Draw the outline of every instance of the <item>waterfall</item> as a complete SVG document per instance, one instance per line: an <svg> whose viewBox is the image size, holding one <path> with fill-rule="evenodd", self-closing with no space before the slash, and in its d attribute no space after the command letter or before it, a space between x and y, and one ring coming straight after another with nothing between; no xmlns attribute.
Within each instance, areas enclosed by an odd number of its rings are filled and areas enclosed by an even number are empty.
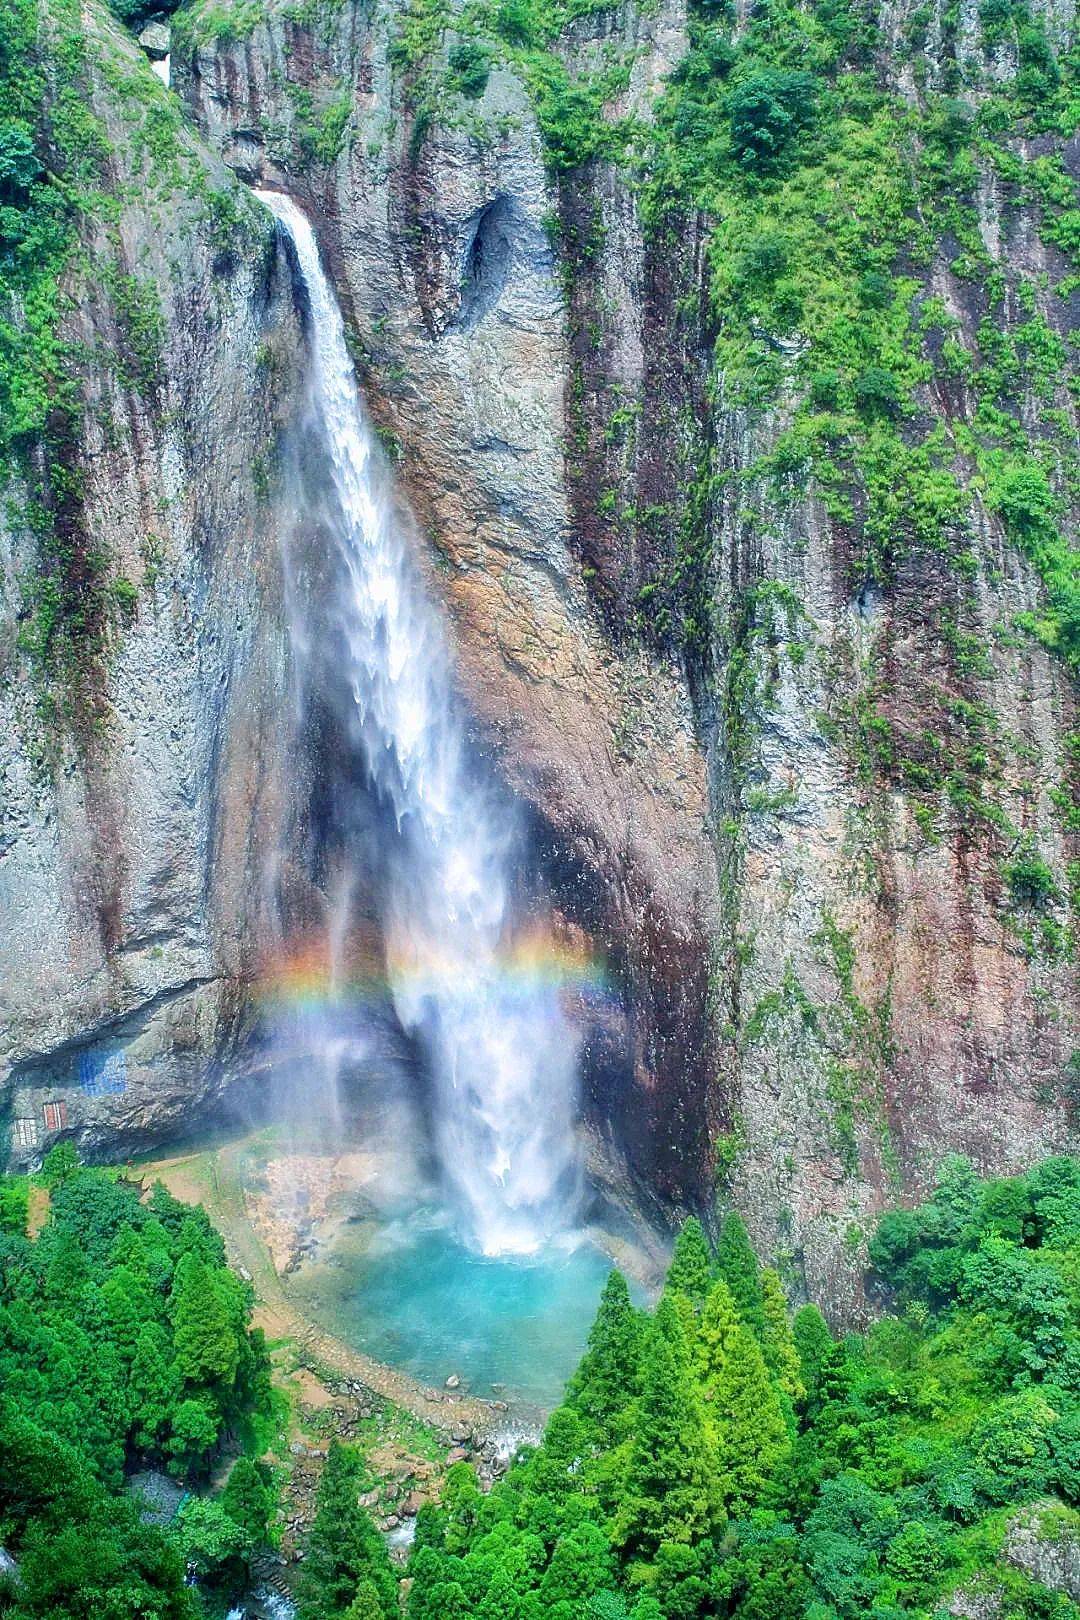
<svg viewBox="0 0 1080 1620"><path fill-rule="evenodd" d="M368 421L346 344L343 320L307 218L279 192L259 192L290 240L308 304L309 401L312 424L325 449L337 570L333 619L337 644L320 665L320 679L340 685L371 787L396 824L397 835L379 855L385 862L383 915L390 992L398 1020L418 1039L434 1082L433 1146L468 1239L487 1253L530 1252L574 1218L577 1200L576 1043L559 1006L557 982L515 957L512 878L523 851L514 813L469 759L446 643L411 556L414 534L402 517ZM311 621L293 624L293 646L298 659L320 638ZM315 611L300 592L293 619Z"/></svg>

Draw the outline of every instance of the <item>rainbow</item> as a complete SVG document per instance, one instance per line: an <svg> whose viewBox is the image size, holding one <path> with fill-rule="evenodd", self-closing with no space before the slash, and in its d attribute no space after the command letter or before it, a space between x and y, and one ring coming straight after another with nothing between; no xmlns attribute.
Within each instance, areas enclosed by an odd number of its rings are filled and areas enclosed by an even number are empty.
<svg viewBox="0 0 1080 1620"><path fill-rule="evenodd" d="M415 997L442 992L461 975L460 959L424 943L406 952L387 951L376 937L358 934L335 950L328 934L308 932L263 961L254 986L256 998L266 1006L308 1008L352 1001L381 1001L402 990ZM607 966L584 934L559 937L544 928L519 929L496 955L494 966L501 984L514 994L529 995L553 991L571 996L605 997L612 987Z"/></svg>

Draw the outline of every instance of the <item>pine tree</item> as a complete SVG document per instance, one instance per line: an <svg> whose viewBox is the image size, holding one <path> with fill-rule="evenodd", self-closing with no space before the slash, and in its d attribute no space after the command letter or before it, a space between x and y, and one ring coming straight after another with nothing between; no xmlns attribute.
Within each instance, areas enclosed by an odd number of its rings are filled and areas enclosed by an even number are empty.
<svg viewBox="0 0 1080 1620"><path fill-rule="evenodd" d="M572 1406L562 1405L553 1412L544 1431L543 1442L529 1463L529 1488L555 1503L578 1490L580 1481L578 1472L581 1460L592 1449L592 1432L587 1423ZM453 1532L450 1538L451 1551L460 1544Z"/></svg>
<svg viewBox="0 0 1080 1620"><path fill-rule="evenodd" d="M653 1341L658 1337L666 1340L680 1368L688 1369L691 1361L690 1348L686 1334L684 1315L685 1297L665 1292L658 1303L653 1319Z"/></svg>
<svg viewBox="0 0 1080 1620"><path fill-rule="evenodd" d="M443 1484L442 1501L446 1514L444 1524L444 1545L448 1553L462 1553L467 1551L472 1542L483 1503L475 1469L468 1462L460 1462L452 1465L448 1470Z"/></svg>
<svg viewBox="0 0 1080 1620"><path fill-rule="evenodd" d="M678 1318L682 1332L683 1342L692 1361L700 1319L691 1300L682 1292L672 1292L665 1290L661 1303L668 1304Z"/></svg>
<svg viewBox="0 0 1080 1620"><path fill-rule="evenodd" d="M498 1568L477 1611L477 1620L522 1620L522 1598L508 1570Z"/></svg>
<svg viewBox="0 0 1080 1620"><path fill-rule="evenodd" d="M598 1525L587 1520L559 1537L540 1585L540 1597L545 1607L561 1602L580 1603L598 1591L614 1586L616 1577L608 1539Z"/></svg>
<svg viewBox="0 0 1080 1620"><path fill-rule="evenodd" d="M425 1620L476 1620L476 1611L458 1580L448 1580L432 1586L426 1596L423 1608L419 1612ZM411 1603L409 1613L412 1620L413 1610Z"/></svg>
<svg viewBox="0 0 1080 1620"><path fill-rule="evenodd" d="M144 1281L130 1268L122 1265L115 1267L101 1285L100 1294L108 1325L110 1337L125 1368L131 1366L143 1325L155 1318L155 1303Z"/></svg>
<svg viewBox="0 0 1080 1620"><path fill-rule="evenodd" d="M53 1232L49 1232L49 1256L45 1276L45 1294L49 1300L72 1307L90 1279L90 1269L86 1254L76 1232L67 1224L58 1224Z"/></svg>
<svg viewBox="0 0 1080 1620"><path fill-rule="evenodd" d="M692 1543L711 1532L715 1519L714 1462L705 1433L700 1403L691 1376L679 1317L670 1299L661 1301L647 1364L623 1493L613 1529L613 1543L631 1558L651 1559L662 1542L670 1540Z"/></svg>
<svg viewBox="0 0 1080 1620"><path fill-rule="evenodd" d="M217 1444L219 1435L219 1416L205 1398L189 1398L182 1401L171 1411L169 1421L169 1436L164 1447L173 1459L171 1471L184 1474L193 1469L204 1468Z"/></svg>
<svg viewBox="0 0 1080 1620"><path fill-rule="evenodd" d="M706 1424L713 1447L725 1506L738 1515L757 1505L782 1463L790 1453L791 1441L777 1389L770 1378L761 1348L749 1329L739 1320L728 1285L721 1281L711 1290L703 1312L697 1344L696 1365L705 1396Z"/></svg>
<svg viewBox="0 0 1080 1620"><path fill-rule="evenodd" d="M225 1512L250 1535L253 1544L260 1545L266 1542L272 1498L255 1465L249 1458L240 1456L231 1470L221 1495L221 1504Z"/></svg>
<svg viewBox="0 0 1080 1620"><path fill-rule="evenodd" d="M731 1292L725 1281L715 1282L706 1300L694 1349L694 1368L707 1401L713 1400L712 1380L733 1348L742 1326Z"/></svg>
<svg viewBox="0 0 1080 1620"><path fill-rule="evenodd" d="M799 1402L805 1395L799 1356L788 1319L786 1299L779 1276L773 1268L764 1268L761 1273L761 1285L765 1326L765 1333L762 1345L766 1361L779 1388L793 1404Z"/></svg>
<svg viewBox="0 0 1080 1620"><path fill-rule="evenodd" d="M611 1437L618 1425L618 1419L640 1387L642 1344L641 1322L631 1302L625 1278L619 1270L613 1268L604 1286L596 1316L589 1334L586 1352L568 1388L568 1402L595 1423L605 1437Z"/></svg>
<svg viewBox="0 0 1080 1620"><path fill-rule="evenodd" d="M700 1311L711 1284L713 1270L710 1250L702 1225L696 1217L691 1216L683 1224L677 1237L665 1284L666 1290L683 1294Z"/></svg>
<svg viewBox="0 0 1080 1620"><path fill-rule="evenodd" d="M365 1578L358 1586L355 1597L345 1613L345 1620L386 1620L386 1615L375 1584Z"/></svg>
<svg viewBox="0 0 1080 1620"><path fill-rule="evenodd" d="M836 1347L831 1333L819 1309L813 1305L806 1305L797 1312L793 1323L792 1338L800 1363L800 1376L806 1392L805 1398L809 1406L816 1408L820 1404L822 1374Z"/></svg>
<svg viewBox="0 0 1080 1620"><path fill-rule="evenodd" d="M185 1382L197 1384L219 1384L228 1388L235 1380L239 1357L239 1348L229 1308L206 1265L194 1252L183 1254L176 1267L170 1301L177 1365Z"/></svg>
<svg viewBox="0 0 1080 1620"><path fill-rule="evenodd" d="M71 1141L62 1141L55 1144L45 1156L42 1164L41 1177L45 1184L50 1190L54 1190L62 1185L80 1170L78 1151Z"/></svg>
<svg viewBox="0 0 1080 1620"><path fill-rule="evenodd" d="M135 1273L154 1295L166 1292L172 1277L173 1263L170 1255L168 1234L158 1221L149 1219L140 1230L125 1225L115 1239L109 1256L110 1266L125 1266Z"/></svg>
<svg viewBox="0 0 1080 1620"><path fill-rule="evenodd" d="M741 1319L761 1340L764 1336L766 1328L758 1263L747 1234L745 1224L737 1213L731 1212L724 1219L717 1248L717 1273L727 1283Z"/></svg>
<svg viewBox="0 0 1080 1620"><path fill-rule="evenodd" d="M410 1583L407 1604L408 1620L432 1620L432 1596L435 1589L444 1583L447 1566L450 1562L440 1548L428 1540L419 1546L415 1544L410 1554L407 1572Z"/></svg>
<svg viewBox="0 0 1080 1620"><path fill-rule="evenodd" d="M457 1576L464 1573L462 1561L439 1552L433 1546L425 1546L411 1556L408 1572L411 1583L407 1606L408 1620L475 1620L475 1605L470 1603ZM397 1620L395 1612L390 1620Z"/></svg>
<svg viewBox="0 0 1080 1620"><path fill-rule="evenodd" d="M345 1615L363 1581L373 1586L381 1606L381 1620L389 1620L397 1611L396 1582L382 1538L359 1503L360 1467L354 1455L335 1440L331 1441L317 1493L315 1517L308 1537L307 1552L299 1585L297 1608L299 1620L337 1620Z"/></svg>
<svg viewBox="0 0 1080 1620"><path fill-rule="evenodd" d="M148 1322L143 1327L137 1340L128 1380L128 1405L130 1434L135 1446L143 1451L153 1449L158 1443L179 1398L181 1381L172 1360L172 1349L166 1329L157 1322Z"/></svg>

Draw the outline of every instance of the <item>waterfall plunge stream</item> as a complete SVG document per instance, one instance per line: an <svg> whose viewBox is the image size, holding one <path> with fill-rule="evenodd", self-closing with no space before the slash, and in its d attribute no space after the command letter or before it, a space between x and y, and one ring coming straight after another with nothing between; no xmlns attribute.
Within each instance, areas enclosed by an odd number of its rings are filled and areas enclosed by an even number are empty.
<svg viewBox="0 0 1080 1620"><path fill-rule="evenodd" d="M514 923L510 879L520 849L514 815L471 766L455 701L448 648L410 556L412 536L399 517L349 358L341 314L307 217L282 193L259 192L292 244L309 307L309 399L313 427L325 444L341 598L333 607L342 645L319 667L345 688L370 785L397 822L397 842L388 850L383 923L392 1002L402 1025L418 1038L434 1082L434 1150L468 1240L487 1254L532 1252L575 1219L577 1201L577 1048L550 979L508 971L506 949ZM320 631L305 621L302 597L294 606L293 651L301 662ZM340 1036L327 1027L322 1062L331 1069Z"/></svg>

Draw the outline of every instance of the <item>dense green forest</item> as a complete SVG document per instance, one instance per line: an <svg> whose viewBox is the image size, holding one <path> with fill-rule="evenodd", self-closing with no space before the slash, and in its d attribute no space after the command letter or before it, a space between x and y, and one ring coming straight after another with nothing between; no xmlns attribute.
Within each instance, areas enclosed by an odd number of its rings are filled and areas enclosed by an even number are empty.
<svg viewBox="0 0 1080 1620"><path fill-rule="evenodd" d="M692 1620L701 1615L737 1620L857 1620L945 1614L958 1587L1001 1592L986 1613L1029 1620L1079 1615L1077 1606L998 1561L1014 1505L1045 1501L1044 1532L1050 1540L1075 1536L1080 1492L1080 1162L1055 1158L1021 1179L980 1181L965 1161L949 1161L928 1204L884 1217L870 1246L876 1284L895 1293L895 1309L866 1333L835 1341L817 1308L805 1306L790 1325L778 1275L758 1267L737 1217L728 1216L714 1254L695 1221L683 1228L659 1307L651 1317L634 1310L618 1272L609 1281L584 1359L540 1445L485 1498L464 1466L451 1471L442 1508L423 1510L411 1565L410 1620Z"/></svg>
<svg viewBox="0 0 1080 1620"><path fill-rule="evenodd" d="M1001 1556L1018 1505L1037 1504L1038 1535L1049 1549L1080 1537L1080 1160L1056 1158L1017 1179L981 1181L965 1160L948 1160L926 1205L885 1215L872 1239L870 1288L889 1309L868 1332L836 1340L813 1304L790 1315L778 1272L758 1265L738 1216L726 1217L714 1249L697 1220L684 1225L656 1311L637 1310L619 1271L609 1277L584 1357L538 1447L525 1450L487 1495L467 1463L449 1468L440 1505L421 1509L406 1583L400 1588L382 1539L359 1503L364 1473L354 1448L331 1444L298 1585L299 1620L431 1620L887 1620L948 1615L958 1589L1004 1620L1071 1620L1080 1610ZM269 1472L242 1453L261 1450L271 1402L265 1346L248 1325L250 1290L225 1267L221 1244L204 1217L157 1188L149 1198L109 1172L81 1170L65 1148L48 1158L49 1218L27 1238L27 1180L0 1181L0 1542L17 1560L0 1612L22 1617L190 1617L219 1611L242 1586L251 1552L267 1538L274 1497ZM151 1462L193 1486L175 1522L164 1531L142 1521L124 1475ZM242 1450L220 1491L206 1488L222 1451Z"/></svg>
<svg viewBox="0 0 1080 1620"><path fill-rule="evenodd" d="M138 1467L154 1466L193 1488L202 1486L225 1444L258 1452L266 1441L272 1406L268 1358L261 1331L249 1329L251 1290L225 1264L223 1245L202 1211L180 1204L158 1185L144 1202L137 1186L107 1171L80 1169L70 1145L60 1145L44 1161L47 1218L35 1238L27 1237L30 1182L18 1177L0 1178L0 1543L18 1566L0 1587L0 1612L16 1620L187 1620L205 1611L200 1595L184 1581L189 1569L202 1575L211 1613L225 1593L244 1584L248 1556L267 1536L274 1495L270 1472L243 1455L233 1464L223 1491L214 1497L188 1496L168 1532L149 1524L124 1479Z"/></svg>

